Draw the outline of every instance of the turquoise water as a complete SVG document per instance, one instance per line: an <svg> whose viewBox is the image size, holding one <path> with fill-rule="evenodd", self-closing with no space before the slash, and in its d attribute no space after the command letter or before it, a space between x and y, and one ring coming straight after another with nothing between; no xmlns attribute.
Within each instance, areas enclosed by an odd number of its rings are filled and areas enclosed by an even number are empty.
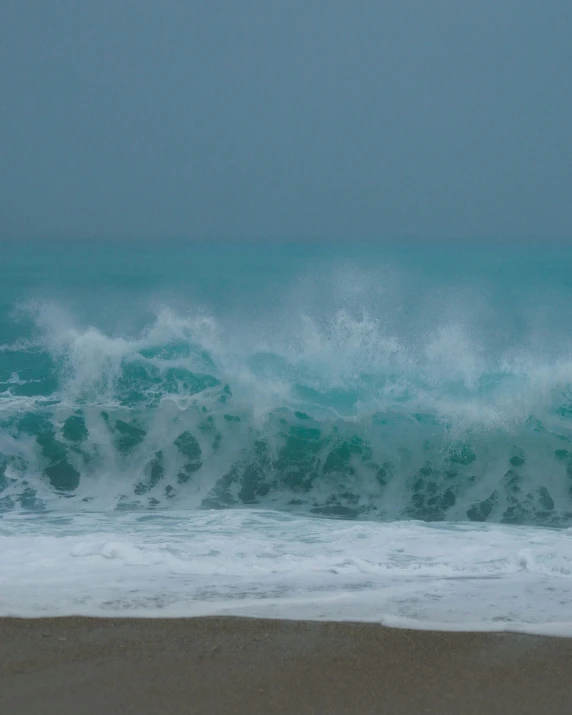
<svg viewBox="0 0 572 715"><path fill-rule="evenodd" d="M0 510L96 511L258 507L352 519L494 522L556 526L572 524L572 252L556 246L499 247L441 245L385 247L291 243L287 245L156 243L145 244L68 243L4 244L0 264Z"/></svg>

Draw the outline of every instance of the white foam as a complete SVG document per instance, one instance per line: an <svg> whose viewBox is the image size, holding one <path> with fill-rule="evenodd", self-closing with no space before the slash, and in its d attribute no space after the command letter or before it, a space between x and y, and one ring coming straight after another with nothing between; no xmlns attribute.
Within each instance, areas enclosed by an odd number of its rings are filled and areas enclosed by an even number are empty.
<svg viewBox="0 0 572 715"><path fill-rule="evenodd" d="M355 316L347 307L335 308L324 318L306 313L273 316L258 324L245 318L237 326L221 315L210 315L199 310L179 314L167 308L158 309L154 320L135 337L111 335L94 326L79 326L72 315L60 305L48 302L29 308L43 338L40 344L55 358L66 357L59 397L69 404L88 395L99 403L113 402L115 385L124 363L143 360L140 350L178 340L198 348L189 357L156 363L165 366L181 365L193 370L205 369L199 357L205 350L213 361L211 368L221 382L230 384L237 396L255 412L267 414L277 408L299 404L294 383L325 392L334 389L357 391L360 399L351 408L363 415L409 405L413 411L429 411L460 429L509 429L526 421L531 414L547 417L555 401L558 408L572 378L572 362L559 334L558 348L548 355L531 353L522 346L495 351L481 332L475 332L468 305L463 305L466 322L460 318L444 324L434 316L417 336L404 335L394 325L391 331L383 322L388 316L360 308ZM272 355L276 364L261 371L253 367L253 360L264 354ZM483 393L479 381L496 374L499 382ZM363 387L360 382L367 374L377 379ZM25 343L0 348L22 350Z"/></svg>
<svg viewBox="0 0 572 715"><path fill-rule="evenodd" d="M571 531L493 525L430 525L417 522L373 523L307 518L266 511L240 510L156 513L90 514L5 514L0 521L0 616L92 615L153 617L228 614L267 617L372 621L398 626L460 630L507 630L572 636L572 568Z"/></svg>

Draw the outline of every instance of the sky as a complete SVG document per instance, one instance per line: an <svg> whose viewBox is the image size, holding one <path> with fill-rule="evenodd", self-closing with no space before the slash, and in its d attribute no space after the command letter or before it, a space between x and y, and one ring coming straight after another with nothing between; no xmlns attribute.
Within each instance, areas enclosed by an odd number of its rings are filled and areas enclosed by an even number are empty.
<svg viewBox="0 0 572 715"><path fill-rule="evenodd" d="M572 240L572 3L568 0L482 0L473 3L456 0L133 0L0 0L0 238L146 239L150 238L378 240L406 237Z"/></svg>

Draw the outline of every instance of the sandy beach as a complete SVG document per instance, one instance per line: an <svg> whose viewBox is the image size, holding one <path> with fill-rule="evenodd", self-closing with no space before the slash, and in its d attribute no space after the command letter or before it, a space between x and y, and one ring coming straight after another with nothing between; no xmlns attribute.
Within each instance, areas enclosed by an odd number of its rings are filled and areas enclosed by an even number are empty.
<svg viewBox="0 0 572 715"><path fill-rule="evenodd" d="M5 715L177 715L181 714L236 715L367 715L380 712L392 715L527 715L568 715L572 710L572 640L507 634L426 632L392 629L370 624L300 622L229 618L174 619L93 619L74 617L36 620L0 619L0 712Z"/></svg>

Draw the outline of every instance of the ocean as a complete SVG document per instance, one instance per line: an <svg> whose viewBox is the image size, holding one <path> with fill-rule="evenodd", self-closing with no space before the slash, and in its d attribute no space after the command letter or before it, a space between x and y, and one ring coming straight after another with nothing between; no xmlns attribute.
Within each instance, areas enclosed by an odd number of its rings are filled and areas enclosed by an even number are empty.
<svg viewBox="0 0 572 715"><path fill-rule="evenodd" d="M0 257L0 616L82 615L184 616L216 614L369 621L408 627L572 634L572 250L560 245L413 243L383 246L357 243L156 242L56 241L2 243Z"/></svg>

